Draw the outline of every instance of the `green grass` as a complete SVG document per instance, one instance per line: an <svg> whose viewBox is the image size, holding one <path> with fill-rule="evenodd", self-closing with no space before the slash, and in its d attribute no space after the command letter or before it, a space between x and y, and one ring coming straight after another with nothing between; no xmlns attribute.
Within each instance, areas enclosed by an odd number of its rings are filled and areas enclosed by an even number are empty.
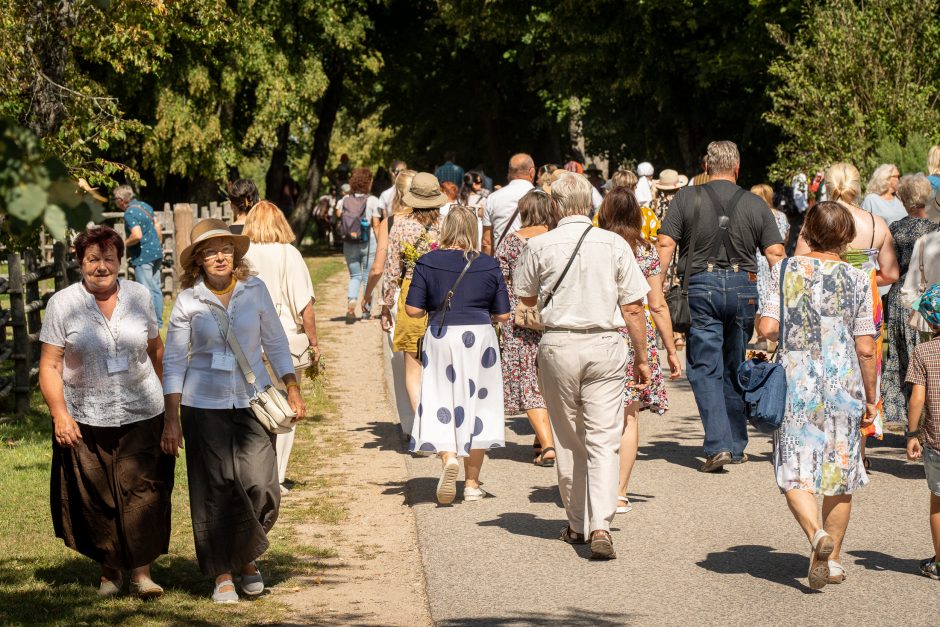
<svg viewBox="0 0 940 627"><path fill-rule="evenodd" d="M280 519L269 535L272 547L258 562L274 592L254 601L245 601L233 606L216 606L209 598L212 582L199 571L193 546L184 456L178 458L173 499L173 522L169 555L163 556L153 564L153 578L167 589L167 595L151 603L125 596L101 601L95 596L100 572L96 563L68 549L54 536L49 509L49 478L51 463L51 421L39 392L33 395L30 414L22 420L0 426L0 555L0 624L99 625L247 625L277 623L287 618L286 608L277 601L278 591L296 587L295 577L320 574L328 567L321 561L336 555L326 538L322 547L299 541L293 525L303 522L341 523L347 515L330 477L322 473L323 460L346 445L334 435L324 434L326 424L336 411L323 377L314 382L304 381L303 390L312 417L299 425L289 475L302 488L313 488L320 496L312 499L295 494L284 499ZM342 258L331 257L307 260L316 285L343 268Z"/></svg>

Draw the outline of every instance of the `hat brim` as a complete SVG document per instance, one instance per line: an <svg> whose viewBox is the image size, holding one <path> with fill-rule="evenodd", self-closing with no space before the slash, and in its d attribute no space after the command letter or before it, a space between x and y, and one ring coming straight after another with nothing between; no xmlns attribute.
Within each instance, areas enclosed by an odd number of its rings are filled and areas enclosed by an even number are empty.
<svg viewBox="0 0 940 627"><path fill-rule="evenodd" d="M684 186L679 182L672 184L662 184L656 181L654 181L653 185L657 190L662 191L676 191Z"/></svg>
<svg viewBox="0 0 940 627"><path fill-rule="evenodd" d="M245 235L228 234L218 233L220 234L211 235L203 239L196 243L193 243L186 247L180 254L180 265L185 266L189 264L193 253L198 246L212 239L224 237L231 237L234 241L236 256L243 257L250 246L250 239Z"/></svg>
<svg viewBox="0 0 940 627"><path fill-rule="evenodd" d="M404 205L413 208L421 209L428 208L439 208L449 201L448 197L441 192L438 196L431 198L427 198L414 195L409 190L403 194L402 198Z"/></svg>

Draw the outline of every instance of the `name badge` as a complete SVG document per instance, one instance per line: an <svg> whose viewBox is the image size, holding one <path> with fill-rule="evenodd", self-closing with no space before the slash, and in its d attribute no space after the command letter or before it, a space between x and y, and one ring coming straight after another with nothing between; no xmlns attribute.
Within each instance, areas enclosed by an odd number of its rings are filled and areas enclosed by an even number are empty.
<svg viewBox="0 0 940 627"><path fill-rule="evenodd" d="M117 357L112 357L107 359L108 374L115 374L128 371L129 369L129 361L127 356L119 356Z"/></svg>
<svg viewBox="0 0 940 627"><path fill-rule="evenodd" d="M226 353L214 353L212 358L211 367L212 369L230 372L234 370L236 361L234 356Z"/></svg>

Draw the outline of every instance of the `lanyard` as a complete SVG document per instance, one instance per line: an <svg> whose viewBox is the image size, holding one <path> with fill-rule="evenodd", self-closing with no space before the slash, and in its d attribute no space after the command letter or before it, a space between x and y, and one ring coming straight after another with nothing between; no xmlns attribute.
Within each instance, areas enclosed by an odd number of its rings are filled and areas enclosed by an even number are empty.
<svg viewBox="0 0 940 627"><path fill-rule="evenodd" d="M229 308L224 307L221 302L215 303L211 303L211 296L207 295L203 299L209 301L207 307L215 322L222 338L224 347L224 352L228 354L229 348L228 338L234 323L236 308L236 291L239 289L237 284L230 297ZM213 314L211 310L212 306L220 309L228 319L229 323L227 329L223 329L219 317ZM203 282L203 286L208 292L208 288Z"/></svg>
<svg viewBox="0 0 940 627"><path fill-rule="evenodd" d="M120 323L124 312L121 306L120 289L120 283L118 283L117 297L115 307L112 313L113 328L108 320L98 306L92 293L88 292L83 283L82 287L91 300L90 302L86 301L86 305L93 310L96 315L96 319L107 331L109 336L112 341L108 351L114 356L118 355L118 339L120 335Z"/></svg>

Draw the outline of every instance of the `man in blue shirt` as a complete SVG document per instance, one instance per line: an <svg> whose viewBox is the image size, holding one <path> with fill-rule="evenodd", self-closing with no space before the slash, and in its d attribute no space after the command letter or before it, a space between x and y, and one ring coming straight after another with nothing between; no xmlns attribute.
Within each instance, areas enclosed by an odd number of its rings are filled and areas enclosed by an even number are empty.
<svg viewBox="0 0 940 627"><path fill-rule="evenodd" d="M437 167L434 174L440 183L449 182L453 183L459 187L463 183L464 169L460 166L455 164L457 154L453 151L444 152L444 157L445 163Z"/></svg>
<svg viewBox="0 0 940 627"><path fill-rule="evenodd" d="M163 255L162 246L162 231L156 219L153 208L145 202L135 199L135 191L129 185L122 185L114 190L113 195L116 206L124 212L125 242L129 264L134 268L135 281L147 287L150 291L158 323L162 326L163 316L163 300L161 271Z"/></svg>

